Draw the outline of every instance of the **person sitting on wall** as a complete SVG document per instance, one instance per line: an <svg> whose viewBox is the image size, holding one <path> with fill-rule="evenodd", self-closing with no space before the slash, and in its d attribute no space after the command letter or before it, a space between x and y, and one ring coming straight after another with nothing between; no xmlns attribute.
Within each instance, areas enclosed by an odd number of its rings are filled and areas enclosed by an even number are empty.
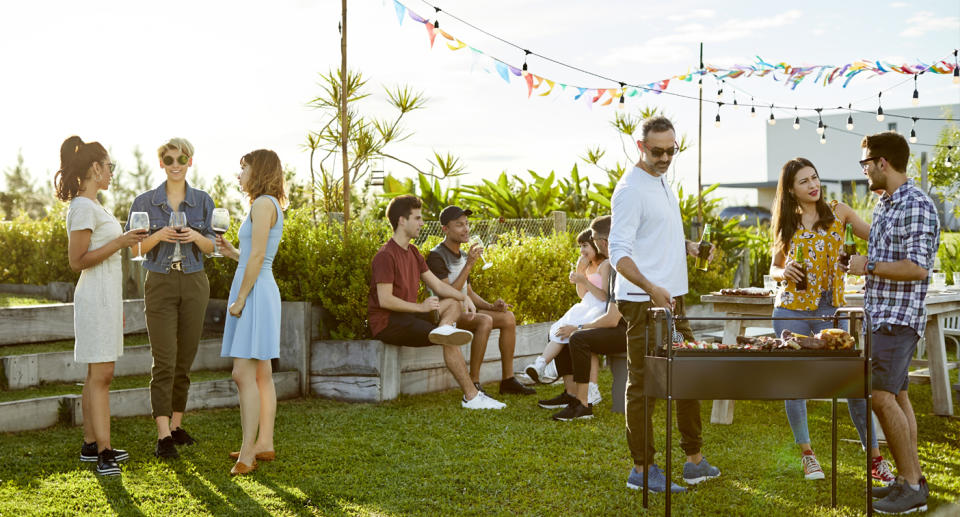
<svg viewBox="0 0 960 517"><path fill-rule="evenodd" d="M535 390L520 383L514 376L513 372L516 341L516 319L509 306L501 297L492 303L485 300L474 291L469 282L469 276L483 250L481 246L471 245L467 253L461 253L461 245L470 242L470 231L468 219L472 212L456 206L447 206L440 214L439 220L445 239L429 252L426 261L430 271L440 279L468 297L477 308L476 314L461 313L456 326L474 332L470 352L470 377L476 388L480 389L480 372L490 333L495 328L500 330L499 341L501 360L502 379L499 384L499 394L518 394L525 395L536 394Z"/></svg>
<svg viewBox="0 0 960 517"><path fill-rule="evenodd" d="M463 391L462 407L470 409L502 409L506 405L495 400L476 388L471 380L459 346L469 343L474 336L471 332L455 327L463 305L468 315L477 312L473 302L463 293L437 278L428 268L422 254L411 241L418 236L424 223L421 214L421 202L416 196L405 195L394 198L389 204L386 212L394 234L377 252L371 264L372 273L368 301L368 320L373 337L386 343L402 346L420 347L442 345L444 362ZM437 296L431 296L417 304L418 288L421 280L434 292L446 298L441 301ZM435 311L439 316L436 324L429 315Z"/></svg>

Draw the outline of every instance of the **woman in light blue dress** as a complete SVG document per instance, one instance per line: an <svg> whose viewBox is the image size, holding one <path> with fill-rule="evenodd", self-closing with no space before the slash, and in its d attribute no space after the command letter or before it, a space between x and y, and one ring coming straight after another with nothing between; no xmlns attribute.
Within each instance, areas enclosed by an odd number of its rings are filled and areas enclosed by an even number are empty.
<svg viewBox="0 0 960 517"><path fill-rule="evenodd" d="M283 172L279 158L272 150L257 150L245 155L241 160L240 188L249 196L251 203L250 211L238 230L240 251L220 236L217 241L222 254L239 262L228 297L228 312L223 338L221 356L234 358L232 376L237 385L241 412L242 444L240 450L230 454L237 461L231 470L231 476L251 473L257 466L257 460L270 461L275 458L273 435L276 410L276 395L272 375L271 359L279 357L281 305L279 290L272 273L272 264L281 240L286 200Z"/></svg>

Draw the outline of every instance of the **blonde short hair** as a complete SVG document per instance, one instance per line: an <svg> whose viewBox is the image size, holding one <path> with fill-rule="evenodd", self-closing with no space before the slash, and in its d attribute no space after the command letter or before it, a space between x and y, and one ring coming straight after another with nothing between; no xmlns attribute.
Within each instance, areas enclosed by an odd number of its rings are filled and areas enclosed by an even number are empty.
<svg viewBox="0 0 960 517"><path fill-rule="evenodd" d="M176 137L169 140L169 141L158 148L158 158L162 158L165 152L169 150L177 150L189 157L194 157L194 147L187 139Z"/></svg>

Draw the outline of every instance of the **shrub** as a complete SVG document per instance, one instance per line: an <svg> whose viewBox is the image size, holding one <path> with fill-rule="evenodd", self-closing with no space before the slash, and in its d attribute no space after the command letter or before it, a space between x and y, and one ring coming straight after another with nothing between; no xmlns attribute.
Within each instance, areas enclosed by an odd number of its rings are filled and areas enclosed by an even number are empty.
<svg viewBox="0 0 960 517"><path fill-rule="evenodd" d="M22 215L12 221L0 224L0 283L27 284L44 285L51 282L66 282L75 283L80 275L70 269L68 258L68 239L65 220L66 204L56 203L48 215L40 219L34 220Z"/></svg>

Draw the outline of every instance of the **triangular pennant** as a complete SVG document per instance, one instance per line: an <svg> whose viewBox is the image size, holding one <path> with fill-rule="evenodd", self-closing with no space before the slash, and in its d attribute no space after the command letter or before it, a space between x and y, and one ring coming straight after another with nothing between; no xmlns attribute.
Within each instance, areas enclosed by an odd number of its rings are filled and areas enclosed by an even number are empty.
<svg viewBox="0 0 960 517"><path fill-rule="evenodd" d="M586 88L577 87L577 88L579 92L574 98L574 100L579 100L587 90Z"/></svg>
<svg viewBox="0 0 960 517"><path fill-rule="evenodd" d="M458 39L455 39L456 43L456 44L447 43L447 46L450 50L455 51L463 48L468 45Z"/></svg>
<svg viewBox="0 0 960 517"><path fill-rule="evenodd" d="M398 1L394 0L394 6L398 21L401 27L405 16L406 7Z"/></svg>
<svg viewBox="0 0 960 517"><path fill-rule="evenodd" d="M531 97L533 89L533 75L529 73L524 71L522 74L527 85L528 91L528 99Z"/></svg>
<svg viewBox="0 0 960 517"><path fill-rule="evenodd" d="M499 61L496 61L496 69L500 76L508 83L510 82L509 70L507 65Z"/></svg>
<svg viewBox="0 0 960 517"><path fill-rule="evenodd" d="M549 79L544 79L544 80L548 86L548 90L538 94L541 96L546 96L550 94L554 88L555 84L555 82Z"/></svg>
<svg viewBox="0 0 960 517"><path fill-rule="evenodd" d="M435 40L436 34L436 30L432 22L425 22L425 26L429 36L431 49L433 48Z"/></svg>
<svg viewBox="0 0 960 517"><path fill-rule="evenodd" d="M455 38L453 36L446 32L441 29L438 29L439 34L448 40L453 41Z"/></svg>
<svg viewBox="0 0 960 517"><path fill-rule="evenodd" d="M407 9L407 13L410 18L419 23L425 23L428 21L427 20L421 17L416 13L413 11L409 9Z"/></svg>
<svg viewBox="0 0 960 517"><path fill-rule="evenodd" d="M510 65L506 65L508 66L511 73L515 76L521 76L522 74L522 70L518 68L514 67Z"/></svg>

